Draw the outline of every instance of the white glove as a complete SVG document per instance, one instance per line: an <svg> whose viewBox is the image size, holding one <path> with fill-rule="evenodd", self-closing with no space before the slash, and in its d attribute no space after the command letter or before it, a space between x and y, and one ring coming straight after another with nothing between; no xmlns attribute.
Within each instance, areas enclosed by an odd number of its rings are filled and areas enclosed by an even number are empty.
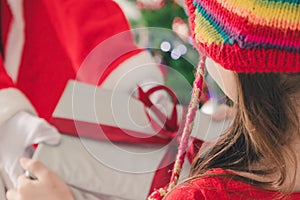
<svg viewBox="0 0 300 200"><path fill-rule="evenodd" d="M61 137L57 130L43 119L32 115L24 111L20 111L0 126L0 163L3 167L4 171L10 179L14 187L16 187L17 177L24 172L19 163L20 157L27 157L31 158L35 149L31 145L41 143L43 142L51 145L55 145L59 143Z"/></svg>
<svg viewBox="0 0 300 200"><path fill-rule="evenodd" d="M0 176L1 180L0 181L0 199L6 199L5 195L6 191L6 187L3 179L1 175Z"/></svg>

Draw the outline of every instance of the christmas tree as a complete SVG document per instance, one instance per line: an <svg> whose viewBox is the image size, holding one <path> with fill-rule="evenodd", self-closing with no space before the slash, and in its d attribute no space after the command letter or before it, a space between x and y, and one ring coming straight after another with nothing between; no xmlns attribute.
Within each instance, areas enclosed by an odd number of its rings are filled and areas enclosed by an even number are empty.
<svg viewBox="0 0 300 200"><path fill-rule="evenodd" d="M139 9L141 14L141 18L134 20L130 20L131 24L133 28L146 27L154 27L161 29L156 31L152 28L150 28L150 31L146 34L142 34L138 35L138 40L144 40L140 38L147 34L147 45L148 46L153 48L148 48L151 52L163 66L167 66L165 69L171 68L173 70L167 70L166 80L166 84L170 86L175 92L181 104L187 105L190 96L192 83L194 79L194 72L199 58L197 51L194 49L190 39L190 34L187 21L188 17L183 7L179 5L176 1L170 0L139 0L135 1L130 1L136 4ZM179 79L179 73L182 77Z"/></svg>

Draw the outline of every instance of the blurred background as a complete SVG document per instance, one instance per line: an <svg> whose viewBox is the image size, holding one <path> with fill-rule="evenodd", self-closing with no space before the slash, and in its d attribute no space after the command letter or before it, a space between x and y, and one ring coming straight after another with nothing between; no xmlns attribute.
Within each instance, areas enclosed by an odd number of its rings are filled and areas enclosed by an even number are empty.
<svg viewBox="0 0 300 200"><path fill-rule="evenodd" d="M165 72L165 77L166 85L170 86L175 92L181 104L186 105L188 104L191 92L191 86L194 79L194 73L197 66L199 57L198 53L194 47L190 34L187 11L184 4L184 0L115 0L115 2L119 4L130 23L138 45L146 48L151 52L158 64L160 64ZM225 97L223 93L210 77L206 74L206 82L203 94L201 100L201 105L211 98L215 99L219 103L224 103ZM182 75L183 78L179 78L173 73L178 73ZM190 86L187 87L187 82Z"/></svg>

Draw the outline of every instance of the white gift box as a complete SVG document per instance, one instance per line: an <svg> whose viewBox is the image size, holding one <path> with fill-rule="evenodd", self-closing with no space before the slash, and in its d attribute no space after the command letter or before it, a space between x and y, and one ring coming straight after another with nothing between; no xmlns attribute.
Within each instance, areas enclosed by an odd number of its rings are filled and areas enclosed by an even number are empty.
<svg viewBox="0 0 300 200"><path fill-rule="evenodd" d="M157 130L154 130L145 111L145 107L143 103L130 95L117 91L112 91L70 80L53 114L54 123L59 126L58 130L66 130L66 134L69 130L74 131L79 135L76 137L67 135L63 135L60 145L56 146L51 146L43 144L39 145L35 153L34 158L39 160L56 173L71 186L75 199L131 199L135 200L146 199L149 193L156 170L160 167L160 164L164 156L172 144L168 142L164 143L160 142L154 143L142 141L150 141L154 136L158 142L160 137L164 141L164 137L157 134ZM225 130L229 123L228 121L220 122L212 122L211 117L198 111L194 128L192 135L204 141L212 140ZM173 107L172 103L167 103L159 109L170 116ZM113 137L121 131L125 138L133 139L134 142L115 142L111 140L120 141L118 137ZM189 163L185 161L185 164L182 176L186 176L189 169ZM178 122L181 122L182 107L177 105L177 112L179 117ZM150 114L153 120L157 120L153 114ZM64 121L66 124L64 128Z"/></svg>

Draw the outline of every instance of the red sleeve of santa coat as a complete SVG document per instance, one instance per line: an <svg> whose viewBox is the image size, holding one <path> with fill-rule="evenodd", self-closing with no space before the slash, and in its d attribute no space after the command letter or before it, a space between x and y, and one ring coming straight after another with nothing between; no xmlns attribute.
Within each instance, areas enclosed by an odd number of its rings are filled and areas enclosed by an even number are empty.
<svg viewBox="0 0 300 200"><path fill-rule="evenodd" d="M4 67L2 59L0 57L0 89L11 87L15 86L14 85L12 80L8 75Z"/></svg>
<svg viewBox="0 0 300 200"><path fill-rule="evenodd" d="M106 76L121 62L130 57L140 52L135 45L130 32L122 35L118 38L108 43L103 43L113 36L130 29L129 25L122 11L116 3L110 0L89 0L88 2L85 0L54 0L56 1L43 0L45 6L49 13L51 19L61 41L69 55L74 67L77 68L76 71L88 54L99 44L105 44L103 48L99 50L99 60L98 67L94 66L81 73L82 77L76 77L82 80L81 81L100 85L99 80L104 78L100 76L100 72Z"/></svg>

